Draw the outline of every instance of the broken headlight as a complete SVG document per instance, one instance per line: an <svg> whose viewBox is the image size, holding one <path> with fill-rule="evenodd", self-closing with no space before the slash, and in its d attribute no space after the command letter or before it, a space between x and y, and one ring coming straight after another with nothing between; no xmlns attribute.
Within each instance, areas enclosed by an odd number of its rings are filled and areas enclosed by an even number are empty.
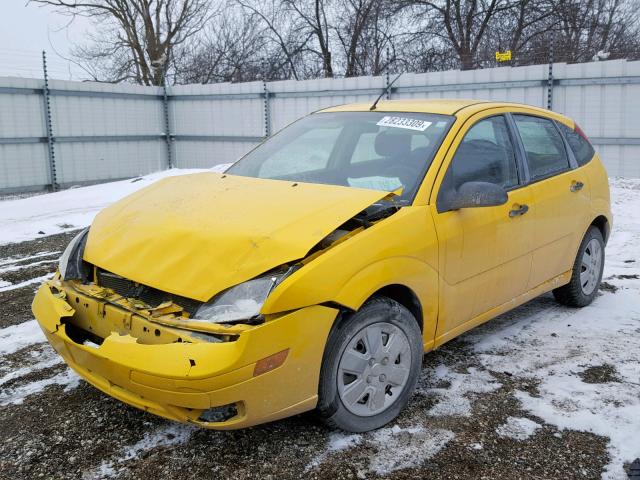
<svg viewBox="0 0 640 480"><path fill-rule="evenodd" d="M239 284L217 295L209 302L202 305L193 316L193 320L206 321L214 323L225 323L258 319L263 305L273 288L287 275L280 273L261 277Z"/></svg>
<svg viewBox="0 0 640 480"><path fill-rule="evenodd" d="M86 228L73 238L63 253L59 260L58 267L61 276L63 280L80 279L86 278L87 274L87 268L82 259L88 234L89 228Z"/></svg>

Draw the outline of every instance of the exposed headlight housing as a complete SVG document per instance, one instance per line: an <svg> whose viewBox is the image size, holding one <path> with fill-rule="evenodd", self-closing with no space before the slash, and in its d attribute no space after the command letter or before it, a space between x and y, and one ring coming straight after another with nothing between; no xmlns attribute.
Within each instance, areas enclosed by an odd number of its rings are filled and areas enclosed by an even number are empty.
<svg viewBox="0 0 640 480"><path fill-rule="evenodd" d="M215 323L228 323L242 321L257 321L260 317L260 311L268 296L276 285L282 281L292 270L263 276L237 285L217 295L210 301L202 305L194 314L193 320Z"/></svg>
<svg viewBox="0 0 640 480"><path fill-rule="evenodd" d="M61 276L63 280L84 279L88 277L88 270L82 259L87 239L89 228L86 228L73 238L63 253L59 260L58 267Z"/></svg>

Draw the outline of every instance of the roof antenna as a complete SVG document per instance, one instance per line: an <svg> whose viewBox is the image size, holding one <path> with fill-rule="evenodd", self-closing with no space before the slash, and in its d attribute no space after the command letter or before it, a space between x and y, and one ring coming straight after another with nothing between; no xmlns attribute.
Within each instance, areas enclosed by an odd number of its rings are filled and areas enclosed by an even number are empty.
<svg viewBox="0 0 640 480"><path fill-rule="evenodd" d="M384 95L389 92L394 83L398 80L402 74L402 72L396 76L393 80L382 92L377 98L371 106L369 111L372 111L376 109L377 104L382 97Z"/></svg>

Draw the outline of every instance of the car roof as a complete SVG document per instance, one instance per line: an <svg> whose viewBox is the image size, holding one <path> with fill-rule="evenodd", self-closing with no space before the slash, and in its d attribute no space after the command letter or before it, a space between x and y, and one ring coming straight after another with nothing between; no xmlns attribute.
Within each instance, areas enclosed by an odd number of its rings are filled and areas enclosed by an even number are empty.
<svg viewBox="0 0 640 480"><path fill-rule="evenodd" d="M380 112L404 112L427 113L462 116L467 117L481 111L495 108L508 107L528 110L532 113L554 118L570 125L573 121L557 113L542 108L524 104L473 99L401 99L399 100L380 100L377 105L375 111ZM372 102L354 103L334 106L319 111L323 112L348 112L369 111L371 106Z"/></svg>

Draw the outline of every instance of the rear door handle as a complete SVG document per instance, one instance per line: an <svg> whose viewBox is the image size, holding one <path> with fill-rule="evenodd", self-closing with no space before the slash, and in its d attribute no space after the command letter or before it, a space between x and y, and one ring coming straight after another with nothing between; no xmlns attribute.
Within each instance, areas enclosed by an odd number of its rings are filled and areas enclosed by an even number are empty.
<svg viewBox="0 0 640 480"><path fill-rule="evenodd" d="M523 215L528 212L529 208L528 205L524 204L517 208L513 209L509 211L509 217L513 218L514 217Z"/></svg>
<svg viewBox="0 0 640 480"><path fill-rule="evenodd" d="M581 190L584 186L584 183L579 181L575 181L577 182L573 182L570 187L571 192L577 192Z"/></svg>

